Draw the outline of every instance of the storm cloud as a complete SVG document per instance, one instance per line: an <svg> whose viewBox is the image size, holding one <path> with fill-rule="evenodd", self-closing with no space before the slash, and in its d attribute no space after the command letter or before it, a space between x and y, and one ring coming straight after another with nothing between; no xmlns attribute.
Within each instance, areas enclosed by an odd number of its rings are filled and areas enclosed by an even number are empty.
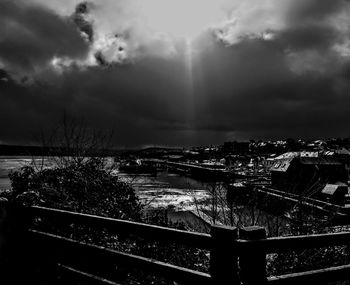
<svg viewBox="0 0 350 285"><path fill-rule="evenodd" d="M1 0L0 5L0 65L15 74L27 74L32 75L41 71L54 56L79 58L84 56L88 52L88 47L73 23L67 19L44 7L24 2Z"/></svg>
<svg viewBox="0 0 350 285"><path fill-rule="evenodd" d="M204 27L202 33L189 41L150 31L130 13L130 6L124 1L91 1L79 7L77 1L67 1L65 6L58 1L0 1L0 81L0 142L30 142L32 137L39 129L52 127L65 112L77 117L84 117L91 127L107 129L114 128L115 142L119 146L203 144L220 143L226 140L235 139L304 137L308 138L349 136L350 110L350 2L341 0L266 0L226 1L222 20ZM24 84L19 79L25 76L31 80ZM113 19L112 14L121 16Z"/></svg>

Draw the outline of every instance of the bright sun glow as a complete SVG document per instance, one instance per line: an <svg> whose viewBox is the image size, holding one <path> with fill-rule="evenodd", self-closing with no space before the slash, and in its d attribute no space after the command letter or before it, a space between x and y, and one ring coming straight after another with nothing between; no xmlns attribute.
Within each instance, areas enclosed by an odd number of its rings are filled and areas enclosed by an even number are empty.
<svg viewBox="0 0 350 285"><path fill-rule="evenodd" d="M224 13L224 0L147 0L149 1L141 0L138 3L138 7L143 18L146 24L151 30L169 35L173 37L180 37L188 39L191 39L197 36L213 24L217 23L223 19Z"/></svg>

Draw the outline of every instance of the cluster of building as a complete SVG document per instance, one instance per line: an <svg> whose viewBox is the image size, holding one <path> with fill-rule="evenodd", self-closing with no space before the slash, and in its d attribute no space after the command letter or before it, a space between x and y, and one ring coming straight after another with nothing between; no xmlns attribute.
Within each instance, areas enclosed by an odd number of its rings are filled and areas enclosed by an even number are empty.
<svg viewBox="0 0 350 285"><path fill-rule="evenodd" d="M271 141L256 141L242 142L234 141L226 142L221 145L171 149L161 148L154 148L140 151L136 156L143 158L156 158L167 161L201 166L202 167L220 169L230 172L241 181L255 179L267 181L271 188L307 197L329 201L338 204L346 204L349 194L350 154L350 138L346 139L333 139L308 141L291 139Z"/></svg>
<svg viewBox="0 0 350 285"><path fill-rule="evenodd" d="M271 187L302 196L303 197L310 197L342 205L348 203L349 193L350 153L347 149L340 149L341 150L315 152L315 151L288 152L275 157L270 157L265 160L265 165L269 170L271 174Z"/></svg>
<svg viewBox="0 0 350 285"><path fill-rule="evenodd" d="M312 198L329 202L334 204L343 205L350 204L349 186L350 168L350 139L338 139L316 140L309 141L287 139L289 140L239 142L235 141L229 142L225 142L222 146L214 147L207 147L202 150L203 154L211 154L211 164L220 163L233 172L237 177L249 179L253 177L257 179L264 178L269 181L270 188L281 190L304 197ZM197 149L197 153L200 153L201 149Z"/></svg>

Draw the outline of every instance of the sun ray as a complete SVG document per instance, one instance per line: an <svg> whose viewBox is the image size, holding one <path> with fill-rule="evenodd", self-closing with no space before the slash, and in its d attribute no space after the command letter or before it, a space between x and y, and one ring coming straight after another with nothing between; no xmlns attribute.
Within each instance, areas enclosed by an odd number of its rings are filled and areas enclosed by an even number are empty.
<svg viewBox="0 0 350 285"><path fill-rule="evenodd" d="M187 89L186 104L187 104L186 108L187 112L186 117L187 124L189 129L188 134L188 140L192 142L192 137L193 135L191 131L189 130L194 128L195 116L195 101L194 94L195 96L194 83L193 58L193 48L191 39L186 39L185 44L185 63L186 71Z"/></svg>

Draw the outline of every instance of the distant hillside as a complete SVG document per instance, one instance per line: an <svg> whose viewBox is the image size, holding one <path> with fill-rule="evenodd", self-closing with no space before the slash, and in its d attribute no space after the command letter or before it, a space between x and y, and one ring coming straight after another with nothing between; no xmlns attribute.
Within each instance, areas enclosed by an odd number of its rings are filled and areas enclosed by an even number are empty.
<svg viewBox="0 0 350 285"><path fill-rule="evenodd" d="M57 147L48 147L34 146L12 145L8 145L0 144L0 156L34 156L51 155L55 155L59 156L64 155L71 155L73 152L68 149L61 148ZM102 156L113 156L118 154L121 152L118 150L106 150L102 151L92 151L87 155Z"/></svg>
<svg viewBox="0 0 350 285"><path fill-rule="evenodd" d="M13 145L6 145L0 144L0 155L4 156L6 155L13 156L17 155L24 156L38 155L42 155L44 150L42 147L38 146L33 146Z"/></svg>

